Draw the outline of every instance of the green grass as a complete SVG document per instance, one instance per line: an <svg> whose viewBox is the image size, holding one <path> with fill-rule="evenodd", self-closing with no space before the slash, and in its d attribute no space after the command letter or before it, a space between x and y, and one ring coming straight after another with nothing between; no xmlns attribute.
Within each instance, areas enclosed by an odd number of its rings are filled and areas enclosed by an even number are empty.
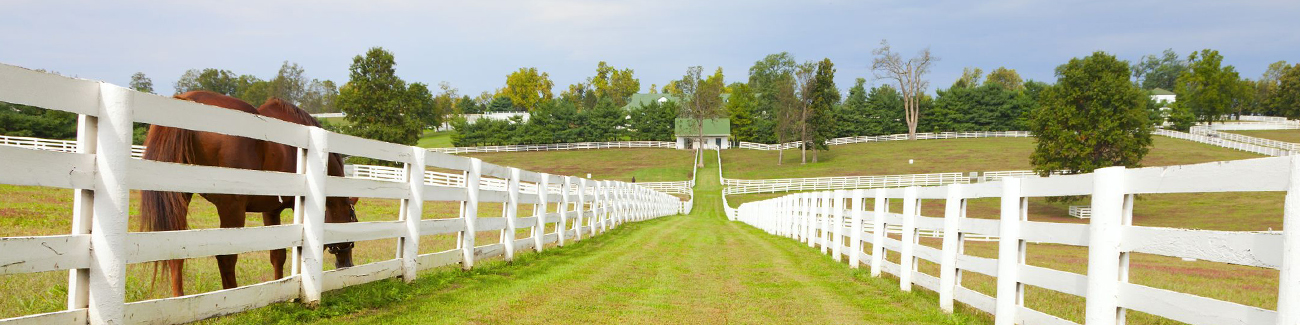
<svg viewBox="0 0 1300 325"><path fill-rule="evenodd" d="M418 141L416 145L425 148L446 148L453 147L451 140L451 135L452 131L442 131L424 130L421 137Z"/></svg>
<svg viewBox="0 0 1300 325"><path fill-rule="evenodd" d="M724 167L729 177L760 178L846 174L885 174L983 171L1029 169L1028 156L1033 146L1032 139L995 138L874 143L832 147L830 159L822 163L799 166L797 158L780 167L774 167L775 154L732 150L724 153ZM1238 231L1282 230L1283 192L1262 193L1202 193L1141 195L1134 205L1133 225L1143 226ZM1135 283L1268 309L1276 309L1278 271L1270 269L1200 261L1186 261L1176 258L1136 253L1132 255L1130 279ZM1254 154L1164 137L1155 137L1155 146L1142 163L1149 166L1173 165L1261 157ZM1087 248L1061 245L1029 244L1027 262L1033 265L1082 274L1086 274ZM1083 321L1083 299L1031 286L1026 293L1026 303L1033 308L1077 322ZM1066 223L1085 223L1089 221L1068 216L1069 205L1088 205L1087 199L1071 203L1030 198L1028 216L1031 221ZM989 198L968 201L968 217L999 219L999 199ZM995 279L967 272L962 285L990 295L995 294ZM997 258L996 242L966 242L965 251L968 255ZM727 202L733 206L780 196L787 193L730 195ZM1170 320L1138 312L1129 312L1128 321L1137 324L1178 324ZM944 200L924 200L921 209L924 216L944 216ZM938 276L938 265L926 262L920 265L920 271ZM924 238L921 244L939 248L939 239ZM901 202L894 201L889 211L901 212ZM767 166L756 166L754 159L761 159ZM898 254L894 253L888 258L897 263ZM915 159L916 164L908 165L906 159Z"/></svg>
<svg viewBox="0 0 1300 325"><path fill-rule="evenodd" d="M1255 137L1293 143L1300 143L1300 130L1242 130L1238 131L1225 131L1223 132L1235 133Z"/></svg>
<svg viewBox="0 0 1300 325"><path fill-rule="evenodd" d="M808 164L800 164L799 150L787 150L781 165L777 165L778 152L740 149L723 151L724 176L730 178L751 179L930 173L949 172L977 172L1033 169L1029 159L1034 147L1034 138L977 138L971 139L896 141L830 146L831 150L820 153L819 162L811 164L811 152ZM1141 163L1146 166L1161 166L1263 157L1256 154L1228 149L1195 142L1155 136L1153 148Z"/></svg>
<svg viewBox="0 0 1300 325"><path fill-rule="evenodd" d="M615 149L545 151L462 154L465 156L474 157L496 164L552 174L585 177L590 174L593 179L603 179L625 181L631 181L634 176L637 182L680 181L691 179L693 151L653 148L621 148Z"/></svg>
<svg viewBox="0 0 1300 325"><path fill-rule="evenodd" d="M892 279L876 278L820 255L817 251L788 239L772 236L741 223L727 221L722 215L715 163L710 163L696 188L697 205L692 214L624 225L598 237L539 254L525 254L513 264L497 262L469 272L446 268L425 274L409 286L395 279L327 293L320 308L312 310L287 302L210 322L222 324L311 322L360 324L419 323L642 323L665 324L745 323L898 324L985 324L989 318L962 313L950 316L939 311L933 293L901 293Z"/></svg>

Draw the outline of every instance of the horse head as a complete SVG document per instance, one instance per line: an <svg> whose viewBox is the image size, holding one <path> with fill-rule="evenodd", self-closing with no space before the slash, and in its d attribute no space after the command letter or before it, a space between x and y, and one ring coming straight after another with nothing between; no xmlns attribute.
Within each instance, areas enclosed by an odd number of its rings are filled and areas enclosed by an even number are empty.
<svg viewBox="0 0 1300 325"><path fill-rule="evenodd" d="M354 208L359 198L333 197L326 198L326 223L337 223L358 222ZM328 251L336 256L336 268L344 268L353 266L352 257L353 242L343 242L324 245Z"/></svg>

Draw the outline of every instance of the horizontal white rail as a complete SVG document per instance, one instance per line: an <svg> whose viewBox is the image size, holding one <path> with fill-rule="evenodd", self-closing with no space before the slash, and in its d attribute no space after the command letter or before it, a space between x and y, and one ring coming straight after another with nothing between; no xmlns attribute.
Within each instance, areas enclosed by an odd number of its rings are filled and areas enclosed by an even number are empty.
<svg viewBox="0 0 1300 325"><path fill-rule="evenodd" d="M473 153L512 152L570 150L624 148L667 148L671 149L676 148L676 142L660 141L616 141L612 142L588 142L570 143L527 145L513 145L491 146L467 147L437 148L429 148L430 151L452 154Z"/></svg>
<svg viewBox="0 0 1300 325"><path fill-rule="evenodd" d="M1270 156L1286 156L1294 154L1292 151L1271 147L1228 140L1223 138L1188 133L1164 129L1155 129L1153 134L1208 144L1236 150L1245 151Z"/></svg>
<svg viewBox="0 0 1300 325"><path fill-rule="evenodd" d="M480 259L501 256L510 261L518 251L535 250L597 235L619 225L678 213L683 208L679 198L629 183L547 175L418 148L353 137L262 116L134 91L97 81L71 78L0 64L0 101L65 111L80 115L77 142L11 137L0 139L0 184L69 188L76 190L72 234L30 237L0 237L0 275L72 270L68 287L68 310L0 320L0 324L23 323L166 323L187 322L297 298L304 303L319 303L322 291L393 277L413 280L418 270L456 263L469 270ZM181 192L295 196L302 202L301 222L281 226L135 233L127 231L131 189ZM278 280L196 295L125 303L126 264L180 258L193 258L288 247L300 252L294 273ZM141 152L130 143L134 122L243 137L301 148L302 173L288 173L180 164L134 159ZM401 221L325 224L325 197L353 196L401 199ZM396 259L324 272L326 243L394 238L400 243ZM367 177L349 178L326 175L330 152L397 162L402 168L362 167L359 172ZM458 249L419 255L419 236L458 233ZM425 201L458 202L463 208L459 218L421 220ZM529 238L475 247L474 237L480 230L502 231L504 238L514 238L516 229L532 229ZM481 202L500 202L506 207L501 218L477 218ZM450 173L426 173L423 178L407 177L409 171L423 171L429 168L455 171ZM532 203L536 217L519 218L518 207Z"/></svg>
<svg viewBox="0 0 1300 325"><path fill-rule="evenodd" d="M1242 143L1285 150L1289 152L1300 152L1300 144L1293 143L1261 138L1244 135L1240 134L1216 131L1214 128L1207 126L1195 126L1189 129L1191 134L1198 135L1202 135Z"/></svg>
<svg viewBox="0 0 1300 325"><path fill-rule="evenodd" d="M976 138L1003 137L1032 137L1029 131L975 131L973 132L952 132L916 133L916 140L939 139ZM909 140L908 134L894 134L892 135L868 136L862 136L835 138L826 141L826 145L839 145L859 143ZM761 150L782 150L793 149L801 147L801 142L789 142L781 144L766 144L746 142L738 142L738 148Z"/></svg>
<svg viewBox="0 0 1300 325"><path fill-rule="evenodd" d="M1027 307L1022 297L1024 286L1029 285L1084 298L1086 324L1121 325L1126 310L1135 310L1189 324L1290 324L1300 316L1300 239L1300 227L1287 227L1281 232L1237 232L1134 226L1130 217L1137 194L1175 193L1287 192L1284 208L1279 212L1287 225L1300 221L1300 155L1177 166L1128 169L1116 167L1098 169L1095 173L1042 177L1005 178L996 182L866 190L807 192L742 204L731 217L773 234L798 240L854 267L870 266L873 276L885 272L898 276L900 290L909 291L916 285L938 292L939 306L950 313L958 301L994 315L996 324L1075 324L1070 321ZM1129 283L1127 256L1132 252L1280 270L1278 308L1273 310ZM1087 224L1026 221L1024 208L1027 197L1089 196L1090 206L1071 208L1071 212L1090 217ZM1075 273L1040 267L1025 254L1026 242L1087 247L1087 273ZM964 255L960 241L971 235L998 237L997 259ZM970 219L964 214L967 199L996 198L1001 200L1000 219ZM995 295L989 296L964 287L959 280L963 272L975 272L996 278ZM924 217L919 214L921 200L941 200L945 205L943 217ZM920 272L916 267L922 259L939 265L938 275ZM929 235L943 238L940 247L922 245L918 238ZM901 200L901 212L891 211L885 201ZM883 259L887 251L899 254L899 264ZM893 229L900 229L899 240L889 236Z"/></svg>
<svg viewBox="0 0 1300 325"><path fill-rule="evenodd" d="M971 177L966 176L962 173L933 173L925 174L886 175L872 176L850 176L828 177L772 179L761 179L755 180L723 178L724 191L725 195L825 190L848 189L885 188L891 187L929 186L971 182Z"/></svg>

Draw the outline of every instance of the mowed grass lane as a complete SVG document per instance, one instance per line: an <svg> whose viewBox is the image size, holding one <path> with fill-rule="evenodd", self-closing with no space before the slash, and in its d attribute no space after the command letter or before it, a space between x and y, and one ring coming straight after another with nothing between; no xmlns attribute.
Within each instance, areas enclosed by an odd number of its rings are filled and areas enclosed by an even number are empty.
<svg viewBox="0 0 1300 325"><path fill-rule="evenodd" d="M324 323L376 324L385 323L684 323L762 323L951 324L988 323L984 316L942 314L932 294L899 292L895 281L870 277L790 239L770 235L742 223L727 221L723 215L715 159L701 169L694 213L623 225L607 234L539 254L527 254L512 266L499 262L471 272L448 270L426 277L407 287L392 280L374 284L405 292L403 299L372 309L333 318L320 318L297 305L286 304L216 321L222 323L318 321ZM346 294L324 297L328 301L356 298Z"/></svg>

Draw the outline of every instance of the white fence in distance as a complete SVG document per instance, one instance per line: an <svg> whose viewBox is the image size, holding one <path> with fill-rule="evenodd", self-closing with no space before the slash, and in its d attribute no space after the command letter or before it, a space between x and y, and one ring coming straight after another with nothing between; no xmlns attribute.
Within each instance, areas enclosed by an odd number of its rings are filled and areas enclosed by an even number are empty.
<svg viewBox="0 0 1300 325"><path fill-rule="evenodd" d="M468 147L434 148L427 149L431 151L451 154L474 153L511 152L536 151L572 150L593 149L626 148L665 148L672 149L676 148L676 142L660 141L615 141L611 142L586 142L532 145L512 145Z"/></svg>
<svg viewBox="0 0 1300 325"><path fill-rule="evenodd" d="M952 132L916 133L916 140L941 139L978 138L1003 137L1032 137L1029 131L974 131L972 132ZM864 136L846 137L830 139L826 141L827 145L839 145L859 143L908 140L908 134L892 134L894 135ZM801 147L801 142L789 142L781 144L766 144L746 142L738 142L738 148L761 150L776 150L795 149Z"/></svg>
<svg viewBox="0 0 1300 325"><path fill-rule="evenodd" d="M1190 128L1189 133L1197 135L1203 135L1222 139L1232 141L1261 146L1266 147L1282 149L1293 153L1300 152L1300 144L1255 137L1234 133L1224 132L1220 132L1209 126L1199 125Z"/></svg>
<svg viewBox="0 0 1300 325"><path fill-rule="evenodd" d="M759 179L755 180L723 178L724 195L808 191L847 189L942 185L958 183L970 183L972 178L962 173L941 173L865 176L849 176L827 177L768 179Z"/></svg>
<svg viewBox="0 0 1300 325"><path fill-rule="evenodd" d="M681 206L677 198L627 183L554 176L484 163L480 160L432 152L425 149L363 139L227 109L138 92L97 81L71 78L0 64L0 101L80 114L76 153L0 146L0 184L76 189L72 234L0 238L0 275L70 270L67 310L0 320L0 324L23 323L179 323L230 313L297 298L306 303L320 302L322 292L396 276L411 281L418 270L456 263L471 269L478 260L499 255L511 260L516 252L593 236L620 224L675 214ZM295 196L302 201L301 223L262 227L151 232L127 232L130 189L184 192ZM230 289L173 298L125 302L126 264L267 250L298 246L300 267L285 278ZM287 173L177 164L130 158L132 123L137 122L260 139L301 148L304 173ZM326 176L328 152L399 162L409 171L430 167L465 171L465 187L428 186L420 179L404 179L399 182ZM324 201L327 196L399 199L405 208L399 221L324 224ZM324 272L324 244L381 239L397 237L401 246L395 259ZM420 235L460 234L459 248L436 253L417 255ZM421 220L424 201L461 202L465 208L460 218ZM497 202L509 207L533 203L536 217L518 217L516 209L507 209L501 218L477 218L479 202ZM502 231L513 235L516 229L532 229L530 237L475 247L474 237L478 231ZM522 183L550 189L550 184L563 184L560 195L522 192ZM507 185L504 191L479 186L481 178L502 179ZM238 243L227 240L238 237L258 239ZM558 206L561 212L545 213L550 205ZM554 232L546 233L548 224L557 224Z"/></svg>
<svg viewBox="0 0 1300 325"><path fill-rule="evenodd" d="M1234 141L1228 140L1223 138L1194 134L1171 130L1163 129L1154 129L1153 134L1208 144L1236 150L1256 153L1269 156L1286 156L1294 154L1288 150Z"/></svg>
<svg viewBox="0 0 1300 325"><path fill-rule="evenodd" d="M1075 324L1070 321L1027 307L1021 297L1027 285L1085 298L1085 323L1099 325L1123 324L1125 310L1134 310L1190 324L1295 324L1300 316L1300 227L1285 227L1283 232L1237 232L1134 226L1130 216L1136 195L1163 193L1287 192L1282 214L1286 226L1300 225L1300 155L1179 166L1126 169L1122 167L1101 168L1094 173L1047 177L1009 178L996 182L888 189L799 193L741 205L736 214L738 220L775 234L817 246L837 260L847 259L852 268L868 265L875 276L883 271L898 276L901 290L910 291L915 284L939 293L939 306L950 313L957 301L994 315L996 324ZM1129 253L1133 252L1280 270L1278 308L1271 310L1127 282ZM1090 223L1078 224L1027 221L1023 207L1027 197L1090 196ZM1025 243L1042 243L1088 247L1086 275L1035 266L1027 259ZM963 255L959 240L969 232L1001 236L997 259ZM1001 198L1000 219L966 218L965 201L980 198ZM965 271L996 277L996 292L994 297L963 287L958 280ZM917 216L921 200L943 200L945 216L938 218ZM942 232L942 248L920 245L917 233L922 230ZM938 277L917 271L919 259L941 265ZM891 224L902 225L901 241L886 237L882 227ZM902 214L888 212L885 200L902 200ZM901 254L899 265L884 260L885 249ZM875 207L866 210L866 199L872 199ZM869 219L875 229L862 228ZM845 210L845 201L851 202L852 210ZM871 244L871 251L863 251L864 244Z"/></svg>

